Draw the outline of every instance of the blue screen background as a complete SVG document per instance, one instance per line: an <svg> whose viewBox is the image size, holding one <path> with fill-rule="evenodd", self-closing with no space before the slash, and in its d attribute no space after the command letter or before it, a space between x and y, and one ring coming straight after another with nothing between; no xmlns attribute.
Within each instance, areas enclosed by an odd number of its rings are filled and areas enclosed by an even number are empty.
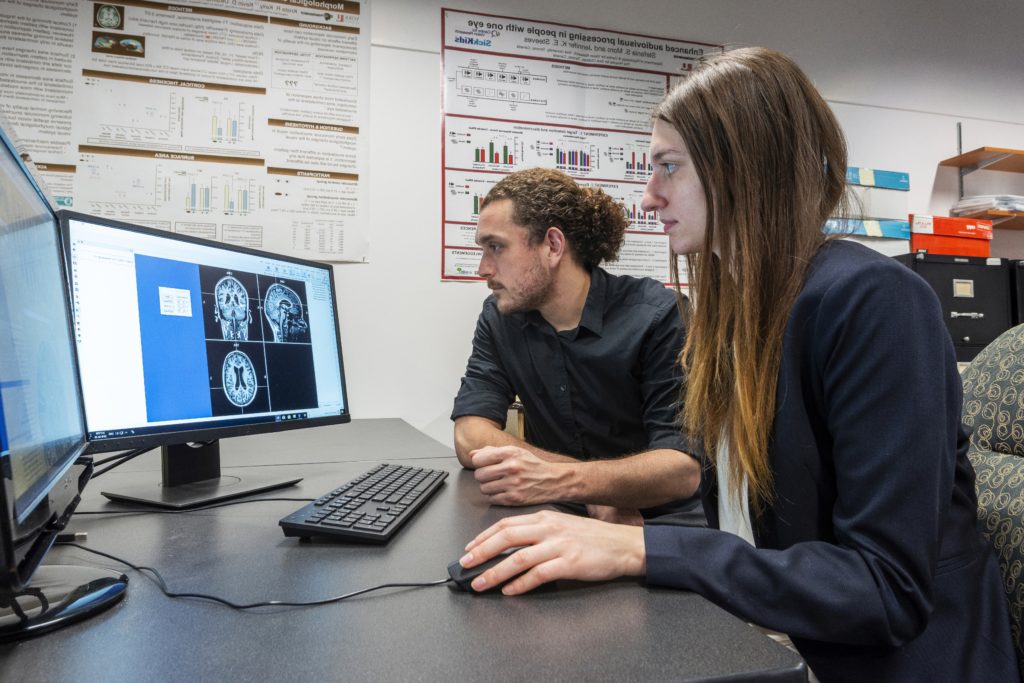
<svg viewBox="0 0 1024 683"><path fill-rule="evenodd" d="M199 269L197 265L146 256L135 256L147 416L149 421L177 420L212 416ZM192 316L161 315L159 287L189 290L191 297Z"/></svg>

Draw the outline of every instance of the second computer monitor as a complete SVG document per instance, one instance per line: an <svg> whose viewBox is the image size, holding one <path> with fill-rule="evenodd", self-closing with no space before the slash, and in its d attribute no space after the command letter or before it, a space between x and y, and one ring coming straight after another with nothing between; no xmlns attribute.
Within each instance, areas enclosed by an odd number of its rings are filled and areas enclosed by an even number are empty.
<svg viewBox="0 0 1024 683"><path fill-rule="evenodd" d="M75 330L90 450L99 451L205 441L237 435L349 421L349 414L336 313L335 292L331 266L63 211L61 218L69 267Z"/></svg>

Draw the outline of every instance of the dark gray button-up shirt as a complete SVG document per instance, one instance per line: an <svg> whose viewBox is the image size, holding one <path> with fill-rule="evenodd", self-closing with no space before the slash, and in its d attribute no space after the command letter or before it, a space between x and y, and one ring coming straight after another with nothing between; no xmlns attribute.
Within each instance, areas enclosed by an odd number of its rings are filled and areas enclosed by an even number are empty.
<svg viewBox="0 0 1024 683"><path fill-rule="evenodd" d="M536 312L501 315L492 296L486 299L477 324L472 353L453 408L452 419L467 415L482 416L504 425L510 403L517 394L524 406L527 441L539 447L583 460L606 459L664 447L694 454L693 446L675 424L682 377L677 358L685 336L673 293L654 280L612 275L595 267L580 324L576 329L559 333Z"/></svg>

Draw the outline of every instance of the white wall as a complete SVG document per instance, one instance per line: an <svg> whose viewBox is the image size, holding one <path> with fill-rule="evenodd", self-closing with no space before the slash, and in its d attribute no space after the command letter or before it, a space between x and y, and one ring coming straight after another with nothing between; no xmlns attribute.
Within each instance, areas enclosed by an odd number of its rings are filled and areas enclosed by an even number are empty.
<svg viewBox="0 0 1024 683"><path fill-rule="evenodd" d="M1024 13L1022 0L629 0L512 1L480 0L471 4L443 3L457 9L739 46L760 45L785 51L800 63L833 106L850 140L850 165L910 171L912 210L944 214L957 195L957 171L936 166L938 161L956 155L956 121L963 121L963 150L985 145L1024 149L1024 41L1019 40ZM401 417L445 444L451 444L449 410L468 356L475 320L487 291L482 283L440 283L440 10L442 3L431 0L373 0L372 12L370 174L371 263L336 265L342 338L354 417ZM978 172L967 179L967 194L1003 191L1024 194L1024 175ZM997 233L993 246L1002 255L1024 257L1024 236Z"/></svg>

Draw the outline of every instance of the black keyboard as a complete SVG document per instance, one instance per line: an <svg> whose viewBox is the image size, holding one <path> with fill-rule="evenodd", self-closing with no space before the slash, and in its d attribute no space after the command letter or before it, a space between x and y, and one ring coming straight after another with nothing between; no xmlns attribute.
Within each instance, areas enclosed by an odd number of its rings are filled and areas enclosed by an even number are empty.
<svg viewBox="0 0 1024 683"><path fill-rule="evenodd" d="M381 464L329 492L279 521L286 537L330 536L386 543L427 501L440 487L447 476L445 471L402 465Z"/></svg>

